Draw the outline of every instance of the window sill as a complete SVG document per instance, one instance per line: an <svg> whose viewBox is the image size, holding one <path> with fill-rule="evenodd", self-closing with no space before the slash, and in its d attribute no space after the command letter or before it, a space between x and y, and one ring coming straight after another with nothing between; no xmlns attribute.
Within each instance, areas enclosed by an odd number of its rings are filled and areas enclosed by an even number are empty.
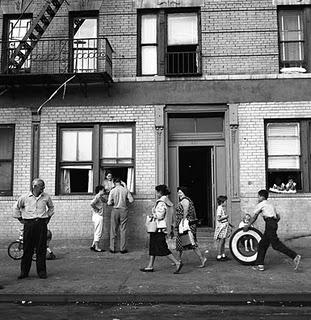
<svg viewBox="0 0 311 320"><path fill-rule="evenodd" d="M302 193L304 192L291 193L285 194L287 193L279 193L281 194L269 192L269 198L311 198L311 193Z"/></svg>

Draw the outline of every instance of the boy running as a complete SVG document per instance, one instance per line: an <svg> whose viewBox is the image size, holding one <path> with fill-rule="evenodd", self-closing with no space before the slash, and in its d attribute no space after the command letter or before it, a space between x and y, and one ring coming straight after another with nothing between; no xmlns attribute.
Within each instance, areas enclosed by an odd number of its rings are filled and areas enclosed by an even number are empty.
<svg viewBox="0 0 311 320"><path fill-rule="evenodd" d="M254 215L249 222L250 223L242 229L246 232L250 226L257 220L259 214L261 213L263 218L265 222L265 230L262 238L258 246L258 252L256 261L253 270L264 271L264 261L267 250L271 244L273 249L279 251L293 259L294 265L294 270L297 270L302 257L292 250L285 246L279 239L277 235L278 221L281 219L275 208L273 204L267 201L269 194L268 190L260 190L258 193L258 204L255 209Z"/></svg>

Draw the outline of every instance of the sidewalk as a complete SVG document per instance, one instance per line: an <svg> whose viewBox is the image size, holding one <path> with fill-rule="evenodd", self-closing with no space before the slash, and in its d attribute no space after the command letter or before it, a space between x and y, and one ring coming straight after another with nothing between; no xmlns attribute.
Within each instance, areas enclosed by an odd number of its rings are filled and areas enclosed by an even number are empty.
<svg viewBox="0 0 311 320"><path fill-rule="evenodd" d="M107 301L127 299L132 296L134 301L137 297L144 298L151 296L160 298L178 296L180 301L188 299L205 299L209 297L229 297L239 296L248 299L253 296L259 297L276 295L286 297L290 296L297 297L303 295L309 299L311 295L311 253L309 248L295 248L302 256L302 267L298 272L294 271L290 261L284 256L270 248L267 257L266 272L255 272L248 266L241 265L233 259L227 262L219 262L215 260L216 252L212 247L208 255L205 269L195 268L200 262L193 252L186 252L184 256L184 266L178 275L173 274L174 268L165 257L156 258L155 273L141 273L138 268L146 266L149 252L145 249L133 249L127 254L95 253L89 250L89 241L73 241L73 248L68 247L68 242L55 241L52 248L58 259L47 262L48 279L42 280L37 277L34 262L28 279L17 280L20 268L20 262L8 258L6 244L0 243L0 263L1 267L0 284L5 287L0 292L0 302L9 301L15 301L21 299L27 300L27 296L41 295L47 297L67 296L67 298L89 297L90 302L105 296ZM207 248L202 247L202 252Z"/></svg>

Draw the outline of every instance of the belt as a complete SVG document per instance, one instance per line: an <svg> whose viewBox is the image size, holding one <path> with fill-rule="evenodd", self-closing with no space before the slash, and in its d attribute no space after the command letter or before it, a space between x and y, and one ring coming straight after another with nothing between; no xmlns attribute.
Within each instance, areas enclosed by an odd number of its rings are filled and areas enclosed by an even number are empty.
<svg viewBox="0 0 311 320"><path fill-rule="evenodd" d="M24 219L25 222L33 222L44 221L48 218L35 218L31 219Z"/></svg>

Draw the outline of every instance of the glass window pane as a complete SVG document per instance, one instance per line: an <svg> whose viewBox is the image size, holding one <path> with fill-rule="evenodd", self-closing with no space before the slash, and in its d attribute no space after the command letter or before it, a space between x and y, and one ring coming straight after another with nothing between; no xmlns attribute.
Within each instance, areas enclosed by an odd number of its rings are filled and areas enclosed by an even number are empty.
<svg viewBox="0 0 311 320"><path fill-rule="evenodd" d="M304 54L303 43L294 42L290 42L288 43L283 43L281 47L281 52L282 60L285 61L299 61L304 59Z"/></svg>
<svg viewBox="0 0 311 320"><path fill-rule="evenodd" d="M103 134L102 153L102 157L105 158L116 158L117 156L117 133L113 133L105 132Z"/></svg>
<svg viewBox="0 0 311 320"><path fill-rule="evenodd" d="M12 128L0 128L0 159L4 159L9 160L7 159L12 159L13 155L14 134L14 129Z"/></svg>
<svg viewBox="0 0 311 320"><path fill-rule="evenodd" d="M141 18L141 43L144 44L153 44L157 43L157 16L155 15L143 15Z"/></svg>
<svg viewBox="0 0 311 320"><path fill-rule="evenodd" d="M299 137L270 137L268 141L268 154L269 156L276 155L300 155L300 142Z"/></svg>
<svg viewBox="0 0 311 320"><path fill-rule="evenodd" d="M145 75L152 75L157 74L157 47L155 46L142 46L141 49L141 62L142 74Z"/></svg>
<svg viewBox="0 0 311 320"><path fill-rule="evenodd" d="M74 167L70 169L67 169L61 168L61 193L71 193L75 192L86 193L93 192L93 171L87 168L79 167L76 168Z"/></svg>
<svg viewBox="0 0 311 320"><path fill-rule="evenodd" d="M92 131L80 131L78 134L78 160L81 161L91 161L92 159Z"/></svg>
<svg viewBox="0 0 311 320"><path fill-rule="evenodd" d="M0 162L0 190L4 191L8 191L11 190L12 176L12 163L10 162Z"/></svg>
<svg viewBox="0 0 311 320"><path fill-rule="evenodd" d="M194 133L195 131L195 119L193 118L173 118L169 119L169 129L170 133Z"/></svg>
<svg viewBox="0 0 311 320"><path fill-rule="evenodd" d="M167 19L168 31L168 45L183 45L198 44L198 28L197 13L183 13L181 14L169 14Z"/></svg>
<svg viewBox="0 0 311 320"><path fill-rule="evenodd" d="M205 118L197 118L196 121L196 132L223 132L223 118L221 117L207 117Z"/></svg>
<svg viewBox="0 0 311 320"><path fill-rule="evenodd" d="M118 158L132 158L132 134L130 133L120 133L118 139Z"/></svg>
<svg viewBox="0 0 311 320"><path fill-rule="evenodd" d="M76 18L74 22L74 28L75 30L74 39L89 38L97 38L97 18Z"/></svg>
<svg viewBox="0 0 311 320"><path fill-rule="evenodd" d="M294 136L299 137L299 133L300 127L298 122L294 122L292 123L271 123L267 124L267 133L269 137L272 136L282 137L283 136Z"/></svg>
<svg viewBox="0 0 311 320"><path fill-rule="evenodd" d="M77 161L77 131L62 131L62 158L61 156L62 161Z"/></svg>
<svg viewBox="0 0 311 320"><path fill-rule="evenodd" d="M25 35L30 27L31 19L20 19L18 20L12 19L10 20L9 33L9 40L21 40Z"/></svg>
<svg viewBox="0 0 311 320"><path fill-rule="evenodd" d="M277 157L279 156L270 156L268 159L268 168L271 169L299 169L300 167L300 160L299 156Z"/></svg>

